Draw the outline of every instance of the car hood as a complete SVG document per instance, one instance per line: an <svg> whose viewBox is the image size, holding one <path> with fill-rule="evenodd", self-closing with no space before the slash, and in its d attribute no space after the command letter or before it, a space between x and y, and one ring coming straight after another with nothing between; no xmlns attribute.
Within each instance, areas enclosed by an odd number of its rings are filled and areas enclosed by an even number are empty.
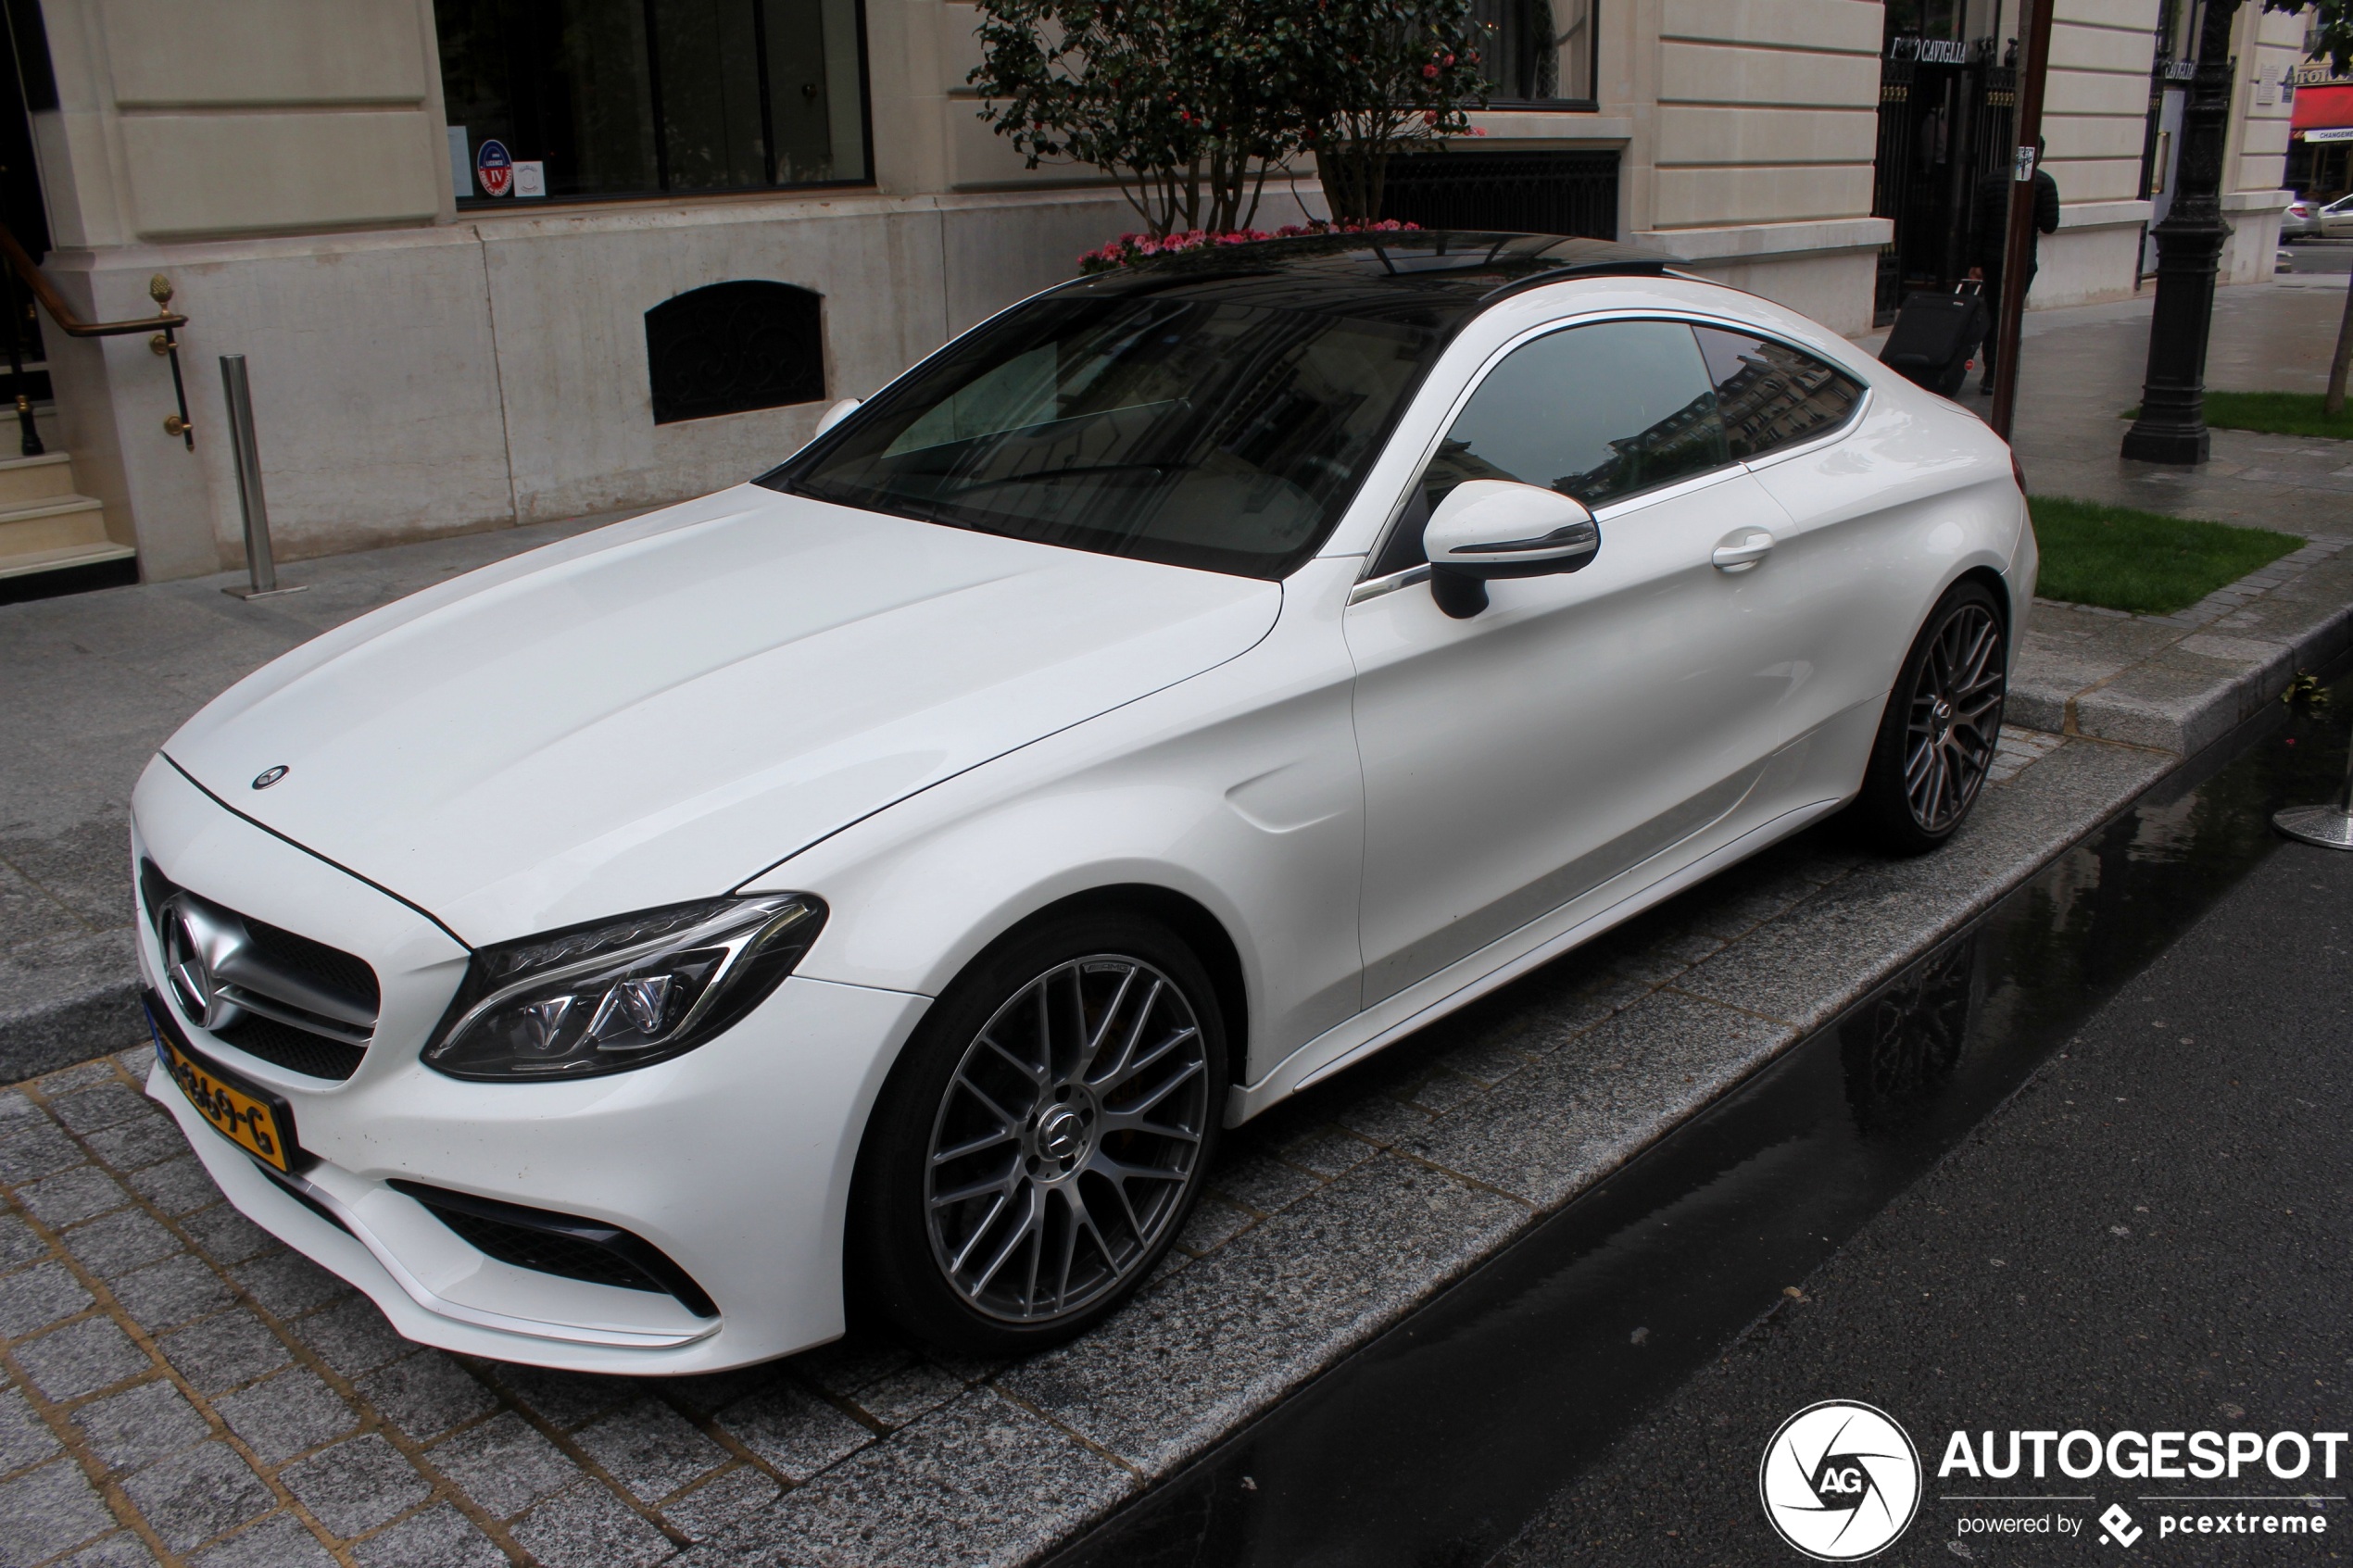
<svg viewBox="0 0 2353 1568"><path fill-rule="evenodd" d="M169 760L233 810L421 907L476 945L724 891L834 831L949 776L1235 657L1266 634L1281 605L1279 584L1053 547L845 508L745 485L513 558L357 619L263 668L212 702L165 745Z"/></svg>

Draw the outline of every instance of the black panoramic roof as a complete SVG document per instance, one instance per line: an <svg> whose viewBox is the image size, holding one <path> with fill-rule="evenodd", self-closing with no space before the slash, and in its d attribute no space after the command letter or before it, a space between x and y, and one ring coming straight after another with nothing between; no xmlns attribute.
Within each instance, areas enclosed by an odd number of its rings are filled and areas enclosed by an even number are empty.
<svg viewBox="0 0 2353 1568"><path fill-rule="evenodd" d="M1457 320L1498 297L1534 285L1579 276L1662 275L1680 258L1609 241L1536 234L1453 231L1406 231L1313 235L1197 248L1154 257L1073 282L1053 292L1059 296L1104 297L1161 295L1385 319Z"/></svg>

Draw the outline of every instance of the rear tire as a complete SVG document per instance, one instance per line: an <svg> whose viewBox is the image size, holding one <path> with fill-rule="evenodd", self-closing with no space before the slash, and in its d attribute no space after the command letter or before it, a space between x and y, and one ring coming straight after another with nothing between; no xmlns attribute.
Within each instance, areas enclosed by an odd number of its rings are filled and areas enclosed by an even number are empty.
<svg viewBox="0 0 2353 1568"><path fill-rule="evenodd" d="M1939 600L1907 654L1888 699L1853 818L1873 846L1892 854L1911 857L1944 844L1965 821L1980 794L1994 756L2007 689L2007 633L1999 603L1982 583L1958 583Z"/></svg>
<svg viewBox="0 0 2353 1568"><path fill-rule="evenodd" d="M949 1351L979 1355L1025 1354L1072 1337L1115 1309L1150 1273L1191 1212L1214 1154L1228 1083L1225 1030L1209 976L1188 945L1157 922L1121 910L1081 910L1052 918L984 953L933 1004L888 1079L867 1128L851 1199L850 1262L865 1301L913 1336Z"/></svg>

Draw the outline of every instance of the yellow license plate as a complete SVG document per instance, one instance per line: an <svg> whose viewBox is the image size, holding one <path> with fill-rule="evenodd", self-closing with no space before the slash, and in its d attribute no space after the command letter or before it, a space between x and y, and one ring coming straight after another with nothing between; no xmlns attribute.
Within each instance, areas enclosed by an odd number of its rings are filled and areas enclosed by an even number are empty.
<svg viewBox="0 0 2353 1568"><path fill-rule="evenodd" d="M277 1169L293 1173L298 1147L295 1138L291 1109L274 1095L239 1083L189 1048L180 1038L176 1023L157 999L148 1001L146 1009L159 1060L194 1106L216 1129L250 1153Z"/></svg>

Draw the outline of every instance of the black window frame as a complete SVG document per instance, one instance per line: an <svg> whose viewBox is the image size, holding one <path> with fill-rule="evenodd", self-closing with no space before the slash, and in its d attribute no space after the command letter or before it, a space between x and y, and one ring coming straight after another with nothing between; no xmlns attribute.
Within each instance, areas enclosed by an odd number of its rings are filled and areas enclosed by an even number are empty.
<svg viewBox="0 0 2353 1568"><path fill-rule="evenodd" d="M1488 110L1527 113L1598 114L1600 106L1598 97L1601 16L1609 0L1589 0L1588 27L1590 42L1583 95L1563 95L1551 98L1489 97L1483 107Z"/></svg>
<svg viewBox="0 0 2353 1568"><path fill-rule="evenodd" d="M647 203L732 198L816 191L877 189L875 174L872 79L867 0L849 0L855 18L860 150L865 173L856 178L691 189L610 192L524 198L472 194L453 189L456 211L464 214L519 209L528 211L612 203ZM763 135L769 165L773 169L776 157L774 133L766 123L769 93L767 50L754 51L763 113ZM657 75L648 101L657 169L668 169L661 107L661 86ZM655 0L640 0L648 40L653 37Z"/></svg>

